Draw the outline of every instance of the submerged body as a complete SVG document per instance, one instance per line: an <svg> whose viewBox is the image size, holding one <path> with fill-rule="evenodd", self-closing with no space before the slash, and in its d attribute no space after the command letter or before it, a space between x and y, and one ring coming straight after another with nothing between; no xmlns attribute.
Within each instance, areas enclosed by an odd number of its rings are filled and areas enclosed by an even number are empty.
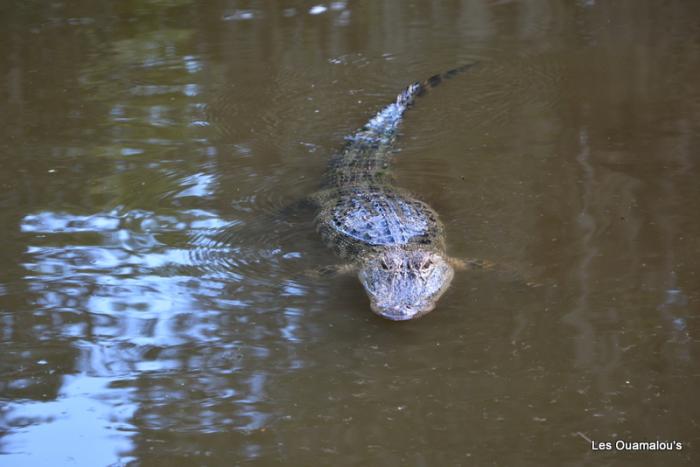
<svg viewBox="0 0 700 467"><path fill-rule="evenodd" d="M320 209L316 218L317 228L325 242L341 258L347 261L342 269L356 271L370 299L372 310L380 316L393 320L405 320L417 318L431 311L440 297L449 286L454 274L454 265L458 263L447 256L442 226L435 211L425 203L415 198L407 191L394 186L388 168L397 130L403 115L417 96L472 65L466 65L441 75L436 75L426 81L412 84L399 94L395 102L384 108L363 127L348 138L345 147L333 157L325 174L321 190L312 197Z"/></svg>

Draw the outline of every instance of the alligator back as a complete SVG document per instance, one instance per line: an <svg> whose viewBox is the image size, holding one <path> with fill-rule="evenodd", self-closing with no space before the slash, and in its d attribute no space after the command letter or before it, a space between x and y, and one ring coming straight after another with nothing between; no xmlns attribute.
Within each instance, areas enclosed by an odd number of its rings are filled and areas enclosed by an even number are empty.
<svg viewBox="0 0 700 467"><path fill-rule="evenodd" d="M316 219L317 228L327 245L343 258L354 259L365 253L392 247L444 250L442 227L434 210L425 203L414 198L409 192L393 186L389 172L389 159L403 114L413 103L415 99L443 81L475 65L469 64L432 77L427 80L411 84L400 93L394 102L386 106L355 133L347 137L344 148L332 158L323 179L322 188L315 198L321 208Z"/></svg>
<svg viewBox="0 0 700 467"><path fill-rule="evenodd" d="M369 186L343 188L332 201L324 206L319 213L317 220L318 230L326 244L342 258L352 259L366 252L393 246L409 247L412 245L439 249L443 248L442 226L435 211L425 203L412 197L408 192L392 187Z"/></svg>

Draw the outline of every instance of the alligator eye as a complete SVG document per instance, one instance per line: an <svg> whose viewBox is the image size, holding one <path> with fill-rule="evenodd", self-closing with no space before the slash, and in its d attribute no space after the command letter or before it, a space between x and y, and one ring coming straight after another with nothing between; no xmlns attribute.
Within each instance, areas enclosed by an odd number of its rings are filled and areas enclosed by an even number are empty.
<svg viewBox="0 0 700 467"><path fill-rule="evenodd" d="M432 262L431 260L428 260L422 264L420 269L423 270L425 270L431 267L433 263Z"/></svg>

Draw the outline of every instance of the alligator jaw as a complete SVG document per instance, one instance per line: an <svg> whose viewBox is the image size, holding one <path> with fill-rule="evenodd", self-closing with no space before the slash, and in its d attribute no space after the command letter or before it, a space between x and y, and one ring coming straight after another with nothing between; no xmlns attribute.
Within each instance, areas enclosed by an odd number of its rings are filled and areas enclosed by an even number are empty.
<svg viewBox="0 0 700 467"><path fill-rule="evenodd" d="M413 320L421 317L433 310L435 308L435 304L431 303L424 307L419 308L411 307L395 308L381 307L374 302L371 302L371 308L374 313L383 318L393 321L404 321Z"/></svg>

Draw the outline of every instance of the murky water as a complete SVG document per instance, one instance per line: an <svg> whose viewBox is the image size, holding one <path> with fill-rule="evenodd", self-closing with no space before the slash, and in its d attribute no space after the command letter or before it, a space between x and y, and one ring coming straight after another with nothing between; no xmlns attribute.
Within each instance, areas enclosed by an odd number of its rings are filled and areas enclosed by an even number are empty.
<svg viewBox="0 0 700 467"><path fill-rule="evenodd" d="M507 1L195 2L184 0L136 0L129 2L4 2L0 9L0 440L1 466L202 465L695 465L700 461L700 183L700 2ZM435 312L416 322L397 324L375 317L356 278L313 279L301 271L338 262L315 235L310 215L285 209L316 189L326 161L343 140L408 83L477 59L481 65L418 102L403 125L395 165L396 178L441 213L452 256L489 258L518 273L460 272ZM681 450L632 452L593 450L590 443L620 440L682 442Z"/></svg>

